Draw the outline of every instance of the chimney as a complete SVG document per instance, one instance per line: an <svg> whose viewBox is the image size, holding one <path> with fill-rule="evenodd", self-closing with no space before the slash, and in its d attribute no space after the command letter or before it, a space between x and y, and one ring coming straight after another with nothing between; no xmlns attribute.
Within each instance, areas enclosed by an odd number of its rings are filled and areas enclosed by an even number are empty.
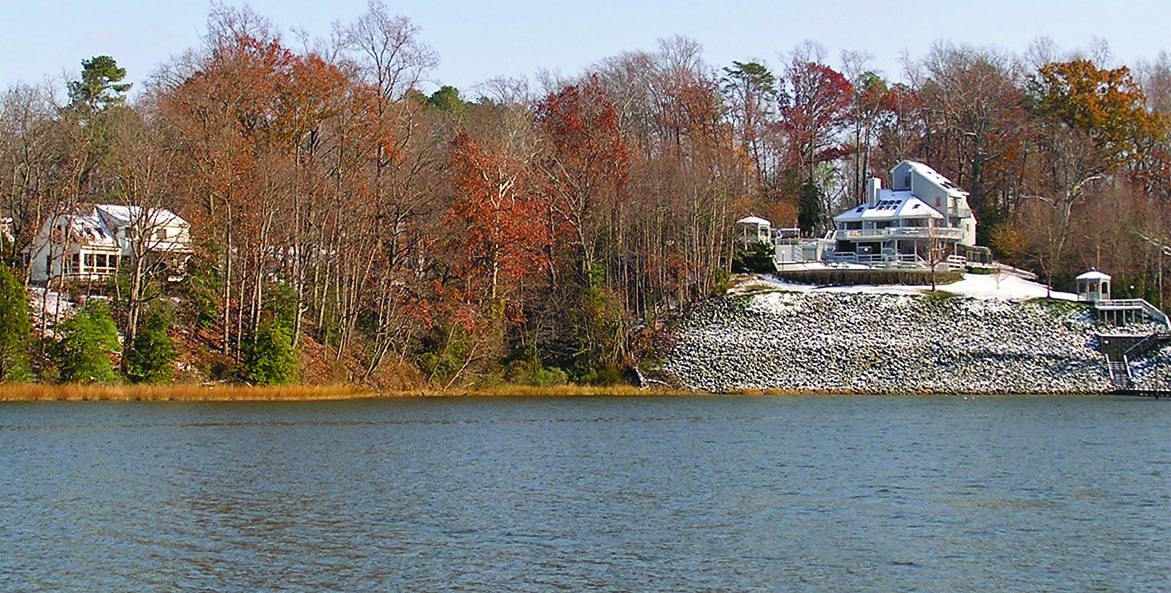
<svg viewBox="0 0 1171 593"><path fill-rule="evenodd" d="M877 206L879 190L881 187L881 180L878 178L868 178L866 183L867 205L870 207Z"/></svg>

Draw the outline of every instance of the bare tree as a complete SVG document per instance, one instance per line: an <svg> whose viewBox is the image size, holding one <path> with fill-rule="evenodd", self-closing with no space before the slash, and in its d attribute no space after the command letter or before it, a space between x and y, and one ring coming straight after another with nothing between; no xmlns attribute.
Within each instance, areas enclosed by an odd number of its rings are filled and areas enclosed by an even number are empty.
<svg viewBox="0 0 1171 593"><path fill-rule="evenodd" d="M26 248L32 250L33 239L47 219L45 198L48 191L52 171L50 134L55 110L45 89L26 85L17 85L5 91L0 102L0 195L2 215L10 218L11 241L5 241L3 259L14 266L20 262L22 253ZM27 284L28 272L26 267L22 276Z"/></svg>
<svg viewBox="0 0 1171 593"><path fill-rule="evenodd" d="M391 16L385 4L379 0L370 0L366 13L353 23L343 28L339 36L350 51L362 77L376 87L387 102L397 102L404 98L408 91L416 88L418 82L439 63L435 52L419 38L420 28L404 16Z"/></svg>
<svg viewBox="0 0 1171 593"><path fill-rule="evenodd" d="M150 276L182 263L171 261L167 253L185 259L188 252L185 245L189 240L186 230L170 212L173 186L177 181L174 175L174 153L166 149L162 135L156 123L145 120L134 110L119 109L111 113L109 125L111 148L104 156L104 166L110 178L110 196L122 207L103 214L111 218L107 222L120 235L117 239L129 247L129 293L125 296L128 314L125 331L128 343L133 343L137 333L141 311L148 300L147 287Z"/></svg>
<svg viewBox="0 0 1171 593"><path fill-rule="evenodd" d="M970 191L970 206L991 223L1007 213L1009 205L997 199L1010 196L1017 179L1027 124L1020 78L1008 56L989 50L936 44L923 62L927 77L920 88L924 108L939 127L935 130L938 150L942 157L935 164L959 185Z"/></svg>

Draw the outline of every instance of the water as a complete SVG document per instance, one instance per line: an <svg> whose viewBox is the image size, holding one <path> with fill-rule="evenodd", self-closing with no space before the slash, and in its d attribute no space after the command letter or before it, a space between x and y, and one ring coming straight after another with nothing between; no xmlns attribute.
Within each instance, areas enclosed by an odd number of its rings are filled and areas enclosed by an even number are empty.
<svg viewBox="0 0 1171 593"><path fill-rule="evenodd" d="M1171 406L1165 401L1112 398L729 398L430 400L263 404L11 404L0 406L0 591L217 591L819 591L1171 591Z"/></svg>

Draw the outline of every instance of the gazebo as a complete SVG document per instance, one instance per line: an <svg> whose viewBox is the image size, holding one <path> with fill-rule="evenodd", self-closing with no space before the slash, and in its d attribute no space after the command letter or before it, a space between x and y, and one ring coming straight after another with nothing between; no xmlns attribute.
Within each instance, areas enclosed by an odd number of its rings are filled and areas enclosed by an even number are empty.
<svg viewBox="0 0 1171 593"><path fill-rule="evenodd" d="M770 242L771 238L771 225L770 221L754 216L749 216L736 221L736 225L739 230L737 240L746 245L759 242L764 243Z"/></svg>
<svg viewBox="0 0 1171 593"><path fill-rule="evenodd" d="M1111 276L1092 268L1091 270L1076 277L1078 300L1092 302L1111 300L1111 290L1110 288Z"/></svg>

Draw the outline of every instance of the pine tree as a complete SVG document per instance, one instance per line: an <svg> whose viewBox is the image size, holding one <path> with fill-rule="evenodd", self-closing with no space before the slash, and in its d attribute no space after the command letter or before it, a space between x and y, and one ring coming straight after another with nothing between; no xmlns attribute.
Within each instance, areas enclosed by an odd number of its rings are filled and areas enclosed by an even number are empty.
<svg viewBox="0 0 1171 593"><path fill-rule="evenodd" d="M31 376L28 358L28 344L31 331L30 311L26 291L20 280L5 266L0 263L0 382L16 382L27 381Z"/></svg>
<svg viewBox="0 0 1171 593"><path fill-rule="evenodd" d="M130 88L132 84L120 82L126 77L126 70L118 66L115 59L106 54L82 61L82 80L68 82L68 90L72 105L75 109L93 113L104 111L110 107L122 104L125 100L125 94Z"/></svg>
<svg viewBox="0 0 1171 593"><path fill-rule="evenodd" d="M253 383L260 385L274 385L291 383L298 380L298 360L289 336L285 330L277 324L271 323L259 330L255 339L247 349L245 364L247 379Z"/></svg>
<svg viewBox="0 0 1171 593"><path fill-rule="evenodd" d="M61 382L69 383L116 383L119 379L109 355L120 350L116 327L107 306L99 301L92 301L67 320L57 325L57 332L60 337L49 354L58 367Z"/></svg>
<svg viewBox="0 0 1171 593"><path fill-rule="evenodd" d="M823 215L822 204L822 193L819 187L810 179L802 183L800 193L798 224L802 233L807 236L815 236L819 233Z"/></svg>
<svg viewBox="0 0 1171 593"><path fill-rule="evenodd" d="M125 360L127 377L134 383L165 383L171 380L174 370L174 363L177 357L174 340L168 335L167 330L171 322L171 317L159 309L151 309L135 336Z"/></svg>

